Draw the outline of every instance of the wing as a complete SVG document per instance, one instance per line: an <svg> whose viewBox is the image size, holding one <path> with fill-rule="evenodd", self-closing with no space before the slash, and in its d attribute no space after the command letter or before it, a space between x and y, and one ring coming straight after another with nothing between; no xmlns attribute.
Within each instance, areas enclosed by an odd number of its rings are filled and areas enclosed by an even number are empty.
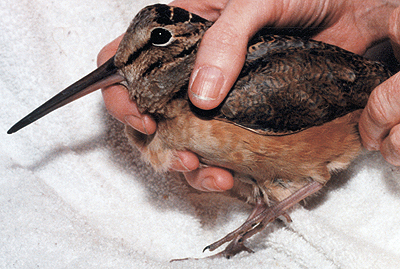
<svg viewBox="0 0 400 269"><path fill-rule="evenodd" d="M276 135L285 135L327 122L353 111L364 107L372 90L378 85L390 77L390 72L383 65L337 47L320 42L296 37L276 36L257 36L250 44L245 65L236 83L220 108L220 114L215 118L228 121L261 134Z"/></svg>

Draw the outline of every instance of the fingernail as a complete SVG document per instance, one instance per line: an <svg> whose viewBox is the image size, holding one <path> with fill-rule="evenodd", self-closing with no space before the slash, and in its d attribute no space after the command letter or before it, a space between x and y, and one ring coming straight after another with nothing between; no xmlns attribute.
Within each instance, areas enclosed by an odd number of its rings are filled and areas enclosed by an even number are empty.
<svg viewBox="0 0 400 269"><path fill-rule="evenodd" d="M215 192L216 191L222 191L215 183L215 181L213 177L207 177L203 179L201 184L202 188L204 188L206 190Z"/></svg>
<svg viewBox="0 0 400 269"><path fill-rule="evenodd" d="M176 160L180 163L179 164L178 166L174 166L173 169L174 171L181 172L187 172L191 171L184 163L180 157L178 152Z"/></svg>
<svg viewBox="0 0 400 269"><path fill-rule="evenodd" d="M224 83L224 77L220 69L215 67L201 67L194 76L193 82L190 84L189 89L192 93L194 97L199 99L208 101L209 100L216 100L220 93L220 91Z"/></svg>
<svg viewBox="0 0 400 269"><path fill-rule="evenodd" d="M148 133L145 127L144 121L140 118L132 115L129 115L124 117L125 123L127 124L134 129L147 135L148 135Z"/></svg>

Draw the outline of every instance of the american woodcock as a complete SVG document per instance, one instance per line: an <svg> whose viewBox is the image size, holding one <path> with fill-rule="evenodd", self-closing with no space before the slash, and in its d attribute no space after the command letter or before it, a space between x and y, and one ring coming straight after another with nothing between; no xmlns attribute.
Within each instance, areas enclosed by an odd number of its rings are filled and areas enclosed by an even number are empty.
<svg viewBox="0 0 400 269"><path fill-rule="evenodd" d="M7 133L15 132L57 108L101 87L118 83L125 86L141 112L152 114L159 125L154 135L145 135L127 126L126 132L131 141L141 150L144 158L158 171L167 171L176 156L176 151L188 150L197 154L202 164L230 169L235 177L235 184L230 193L255 205L254 210L243 225L220 240L205 248L211 251L230 241L226 249L217 255L230 257L243 250L252 251L244 246L245 240L261 230L270 222L281 216L289 218L286 211L298 202L320 190L330 178L332 172L346 168L350 162L356 158L362 148L357 128L360 111L366 104L371 91L390 76L390 72L382 65L334 46L304 38L273 35L261 31L250 40L246 62L233 88L220 106L210 111L203 111L193 106L187 98L188 81L202 36L213 23L182 9L159 4L144 8L139 12L130 25L114 57L93 72L58 94L13 126Z"/></svg>

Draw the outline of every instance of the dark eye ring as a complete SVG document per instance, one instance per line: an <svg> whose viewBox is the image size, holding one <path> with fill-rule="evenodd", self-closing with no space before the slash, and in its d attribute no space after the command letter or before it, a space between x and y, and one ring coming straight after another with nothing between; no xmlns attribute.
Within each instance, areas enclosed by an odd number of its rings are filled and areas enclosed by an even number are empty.
<svg viewBox="0 0 400 269"><path fill-rule="evenodd" d="M150 40L151 43L156 46L167 46L172 40L172 35L170 31L164 28L156 28L152 30Z"/></svg>

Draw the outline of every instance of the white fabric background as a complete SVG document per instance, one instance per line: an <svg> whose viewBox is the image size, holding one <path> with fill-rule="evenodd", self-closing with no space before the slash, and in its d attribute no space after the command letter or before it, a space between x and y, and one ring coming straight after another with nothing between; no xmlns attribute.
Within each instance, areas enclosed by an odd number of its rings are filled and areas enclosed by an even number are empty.
<svg viewBox="0 0 400 269"><path fill-rule="evenodd" d="M53 113L15 134L6 135L7 128L50 97L95 68L96 56L101 48L124 31L135 14L143 7L154 2L121 0L112 1L74 0L45 1L41 0L2 0L0 4L0 125L0 268L223 268L329 268L398 268L400 263L400 170L384 162L379 153L367 154L359 158L349 170L336 176L318 198L310 200L306 208L300 207L291 213L293 222L289 224L274 223L248 243L254 254L243 253L232 259L197 260L169 263L170 258L203 257L202 249L240 225L250 212L250 207L236 200L213 194L199 194L175 178L156 174L139 159L139 154L129 146L121 131L123 127L106 113L100 92L96 92Z"/></svg>

